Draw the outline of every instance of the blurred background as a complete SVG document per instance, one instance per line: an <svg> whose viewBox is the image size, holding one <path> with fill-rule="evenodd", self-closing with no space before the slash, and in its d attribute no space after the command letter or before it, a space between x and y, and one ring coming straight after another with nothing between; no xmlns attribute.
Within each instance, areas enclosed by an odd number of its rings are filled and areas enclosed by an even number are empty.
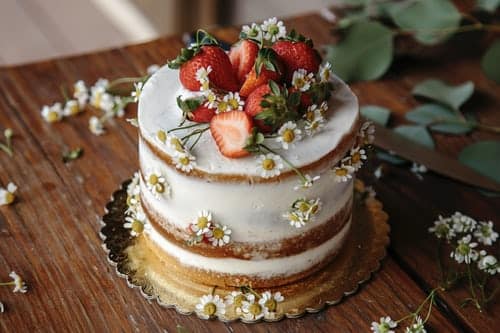
<svg viewBox="0 0 500 333"><path fill-rule="evenodd" d="M1 0L0 21L0 66L20 64L60 56L92 51L150 40L165 35L190 31L199 27L206 28L221 25L235 25L262 20L274 16L288 16L300 13L317 11L335 4L336 0L169 0Z"/></svg>

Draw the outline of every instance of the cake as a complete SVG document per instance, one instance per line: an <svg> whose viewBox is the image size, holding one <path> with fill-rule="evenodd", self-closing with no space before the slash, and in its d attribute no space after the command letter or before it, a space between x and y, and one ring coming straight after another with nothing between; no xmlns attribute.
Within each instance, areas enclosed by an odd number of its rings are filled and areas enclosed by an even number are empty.
<svg viewBox="0 0 500 333"><path fill-rule="evenodd" d="M128 210L127 225L133 234L145 238L149 247L176 276L209 286L225 288L278 288L309 276L334 260L350 231L353 199L353 175L367 157L362 146L370 141L372 128L360 122L357 99L348 86L330 72L330 64L322 64L310 41L293 31L286 36L282 23L273 19L274 29L268 25L244 27L239 40L227 54L221 50L214 39L206 33L187 49L183 49L179 57L163 67L147 80L140 95L138 111L140 169L128 187Z"/></svg>

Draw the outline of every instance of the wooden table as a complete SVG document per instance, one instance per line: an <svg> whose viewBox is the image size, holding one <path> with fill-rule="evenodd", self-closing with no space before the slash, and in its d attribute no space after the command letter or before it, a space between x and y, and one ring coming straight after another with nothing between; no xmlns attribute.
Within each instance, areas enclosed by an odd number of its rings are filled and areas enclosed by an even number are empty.
<svg viewBox="0 0 500 333"><path fill-rule="evenodd" d="M0 299L7 307L6 312L0 315L0 332L77 331L105 332L124 331L175 332L178 324L194 332L367 332L371 322L385 315L400 318L417 307L431 289L439 284L439 275L435 258L437 244L427 230L438 214L448 214L458 210L477 218L495 221L497 231L500 226L499 211L500 199L486 197L473 190L432 173L427 173L421 182L406 168L386 166L384 176L378 181L373 176L373 169L381 163L374 158L362 173L362 179L374 186L390 217L392 244L379 272L355 294L337 306L330 307L320 313L274 323L252 325L199 320L193 316L185 316L146 301L136 290L129 289L123 279L119 279L106 260L99 236L99 220L112 192L138 168L136 129L121 119L113 122L105 136L95 136L86 128L91 111L56 124L47 124L40 115L40 106L62 100L58 89L62 83L68 86L80 78L90 84L100 77L112 78L142 74L151 63L164 63L175 56L182 45L181 38L177 36L103 52L37 63L25 66L0 69L0 130L10 126L15 131L13 159L0 152L0 182L4 185L11 180L19 186L18 199L13 206L0 207L0 279L7 280L10 270L15 270L29 282L28 294L14 294L7 288L0 288ZM447 62L436 60L423 62L403 60L396 63L390 74L377 82L357 83L352 85L362 104L376 104L391 108L395 112L394 123L401 123L403 113L418 103L408 93L416 83L427 77L438 77L456 84L473 79L478 91L466 108L476 112L481 121L499 125L500 87L487 80L480 71L478 56L473 54ZM439 306L433 313L428 326L434 332L454 332L465 331L492 332L500 328L500 303L491 304L487 313L480 313L471 307L461 308L460 304L466 294L463 289L439 294ZM317 15L307 15L286 21L286 25L312 37L317 46L332 41L330 25ZM475 132L467 136L434 135L439 152L455 156L463 146L476 140L496 137L486 133ZM80 146L86 153L79 160L66 164L61 162L61 151ZM238 30L229 28L216 31L217 36L233 41L237 36ZM130 108L127 117L133 117L136 109Z"/></svg>

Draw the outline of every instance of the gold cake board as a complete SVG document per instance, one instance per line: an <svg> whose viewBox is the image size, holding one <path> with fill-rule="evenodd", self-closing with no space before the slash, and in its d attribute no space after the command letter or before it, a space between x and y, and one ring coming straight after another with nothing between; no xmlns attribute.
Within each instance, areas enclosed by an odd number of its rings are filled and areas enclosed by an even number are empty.
<svg viewBox="0 0 500 333"><path fill-rule="evenodd" d="M255 290L260 293L266 290L280 291L285 298L283 302L279 303L275 317L264 321L276 321L285 317L294 318L322 310L325 306L339 304L344 297L355 293L361 284L367 281L380 266L380 262L385 256L389 238L388 216L382 209L382 205L378 200L363 193L355 192L351 230L345 244L334 260L321 270L304 279L288 285L280 286L274 289ZM117 274L125 279L131 288L139 288L143 296L150 300L155 299L161 306L174 308L181 314L192 314L201 296L212 293L214 287L195 283L181 276L175 276L150 249L144 236L132 237L127 229L123 227L125 216L127 194L126 189L128 181L122 185L121 189L115 192L106 207L106 214L103 218L100 235L103 240L108 260L116 268ZM232 321L240 318L230 305L221 321ZM214 293L223 297L235 289L225 289L217 286ZM245 322L255 322L246 320L240 319Z"/></svg>

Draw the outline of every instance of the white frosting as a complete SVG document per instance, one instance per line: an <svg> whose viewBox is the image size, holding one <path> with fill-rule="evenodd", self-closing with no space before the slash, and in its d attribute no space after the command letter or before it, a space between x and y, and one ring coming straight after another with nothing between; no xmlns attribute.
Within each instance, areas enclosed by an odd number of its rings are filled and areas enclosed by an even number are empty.
<svg viewBox="0 0 500 333"><path fill-rule="evenodd" d="M166 131L178 126L182 119L182 113L176 102L176 97L180 95L187 97L194 94L183 89L178 78L178 71L164 66L149 79L144 86L139 103L138 121L141 134L163 152L172 155L173 151L169 150L165 145L159 145L155 139L156 134L160 129ZM338 78L334 78L334 98L330 102L330 111L327 115L327 121L324 128L313 137L308 137L297 143L295 148L287 150L278 151L297 167L306 166L322 158L335 148L345 134L350 132L358 119L358 104L357 99L348 86ZM227 174L242 174L252 176L259 176L256 166L256 156L234 159L226 158L220 153L208 130L203 135L192 152L197 157L197 168L202 171L210 173ZM266 140L266 144L275 148L279 147L274 139ZM189 130L182 130L174 132L179 136L187 134ZM285 171L290 169L285 164Z"/></svg>
<svg viewBox="0 0 500 333"><path fill-rule="evenodd" d="M237 275L256 276L264 279L279 276L289 276L306 270L321 262L326 257L337 251L342 245L347 235L351 225L350 219L339 233L321 245L295 255L284 257L261 260L247 260L231 258L222 258L206 257L184 249L174 244L167 240L158 232L153 228L146 231L151 239L165 252L176 259L182 264L186 266L218 273Z"/></svg>

